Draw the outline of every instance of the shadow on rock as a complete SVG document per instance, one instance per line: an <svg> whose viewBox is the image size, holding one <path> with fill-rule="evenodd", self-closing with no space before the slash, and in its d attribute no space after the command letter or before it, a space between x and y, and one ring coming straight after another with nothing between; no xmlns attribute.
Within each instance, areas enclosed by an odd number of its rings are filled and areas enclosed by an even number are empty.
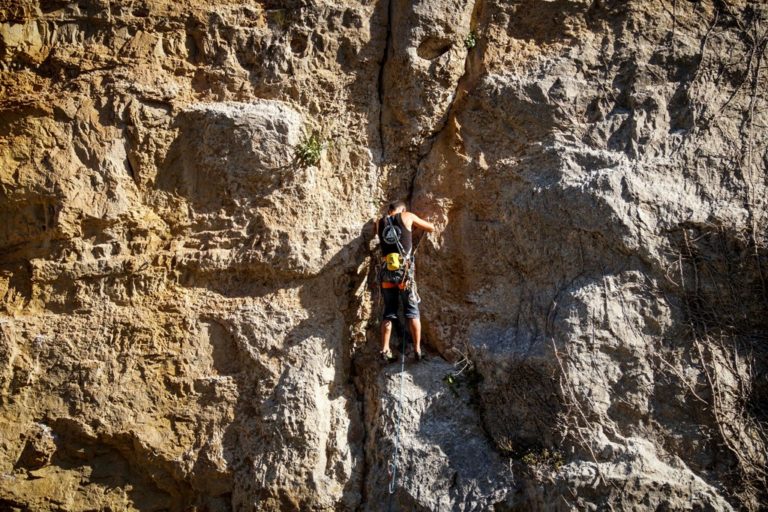
<svg viewBox="0 0 768 512"><path fill-rule="evenodd" d="M220 375L229 374L238 396L231 412L231 421L223 433L223 464L217 465L216 453L202 454L198 461L201 479L209 480L227 467L226 479L232 483L232 506L237 510L259 510L271 507L282 510L306 510L312 508L338 508L352 511L360 502L362 445L364 434L356 396L350 382L351 348L349 327L358 313L359 290L365 278L367 250L363 230L336 253L313 278L296 282L289 288L274 287L267 295L287 293L294 296L301 306L284 317L264 318L251 316L262 311L245 311L233 319L216 320L226 326L211 328L214 364ZM270 327L281 340L272 339L250 322L275 323ZM211 399L226 392L213 389ZM262 307L275 305L271 296ZM305 317L297 321L295 310Z"/></svg>

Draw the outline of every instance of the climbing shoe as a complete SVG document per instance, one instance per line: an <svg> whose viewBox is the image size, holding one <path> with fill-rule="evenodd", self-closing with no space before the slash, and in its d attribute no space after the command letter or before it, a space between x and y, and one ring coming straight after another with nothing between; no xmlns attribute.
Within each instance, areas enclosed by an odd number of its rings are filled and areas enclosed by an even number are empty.
<svg viewBox="0 0 768 512"><path fill-rule="evenodd" d="M388 349L388 350L380 352L380 356L383 360L385 363L389 363L395 360L395 356L393 355L392 351Z"/></svg>
<svg viewBox="0 0 768 512"><path fill-rule="evenodd" d="M413 354L415 354L415 361L417 362L421 362L425 360L427 358L426 357L424 353L420 351L417 351Z"/></svg>

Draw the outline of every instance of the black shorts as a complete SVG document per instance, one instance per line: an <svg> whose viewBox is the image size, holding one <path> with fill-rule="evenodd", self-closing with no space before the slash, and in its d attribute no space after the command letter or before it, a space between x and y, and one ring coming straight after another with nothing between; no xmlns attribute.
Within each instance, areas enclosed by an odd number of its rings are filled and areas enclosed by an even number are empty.
<svg viewBox="0 0 768 512"><path fill-rule="evenodd" d="M414 301L410 291L397 288L382 288L381 290L384 304L383 319L397 320L397 316L400 300L402 300L405 318L410 319L416 319L420 317L419 313L418 304Z"/></svg>

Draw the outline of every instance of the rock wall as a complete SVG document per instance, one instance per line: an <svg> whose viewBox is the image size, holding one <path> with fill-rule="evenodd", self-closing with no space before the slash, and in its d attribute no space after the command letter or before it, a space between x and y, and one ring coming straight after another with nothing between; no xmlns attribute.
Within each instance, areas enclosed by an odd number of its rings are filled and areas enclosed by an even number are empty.
<svg viewBox="0 0 768 512"><path fill-rule="evenodd" d="M768 402L767 83L768 7L759 1L428 0L243 2L22 0L0 3L0 506L10 510L511 510L758 510L766 506ZM378 330L371 221L391 197L402 197L439 229L420 240L418 274L428 362L384 366L376 359ZM317 162L297 157L313 135L320 143Z"/></svg>

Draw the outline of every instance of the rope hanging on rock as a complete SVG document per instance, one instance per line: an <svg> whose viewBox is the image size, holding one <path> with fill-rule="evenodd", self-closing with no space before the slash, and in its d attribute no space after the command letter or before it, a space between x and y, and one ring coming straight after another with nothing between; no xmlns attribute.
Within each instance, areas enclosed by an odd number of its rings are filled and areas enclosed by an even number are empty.
<svg viewBox="0 0 768 512"><path fill-rule="evenodd" d="M392 459L388 465L390 479L388 487L389 495L389 503L388 510L391 511L392 503L392 497L395 491L397 478L397 461L399 453L400 437L400 425L402 413L403 392L403 388L405 364L405 334L399 318L397 323L399 336L401 341L401 364L399 373L400 377L399 390L396 410L395 429L395 441Z"/></svg>
<svg viewBox="0 0 768 512"><path fill-rule="evenodd" d="M390 479L388 486L388 491L389 495L388 502L388 511L391 512L392 508L393 497L397 483L397 465L400 448L400 431L402 412L402 405L404 393L403 389L405 369L405 352L406 344L404 327L398 316L398 320L396 324L401 343L400 352L401 362L399 374L400 378L395 421L395 438L394 449L391 461L388 464L388 472ZM410 257L415 257L415 252L422 237L419 237L415 242L412 249Z"/></svg>

